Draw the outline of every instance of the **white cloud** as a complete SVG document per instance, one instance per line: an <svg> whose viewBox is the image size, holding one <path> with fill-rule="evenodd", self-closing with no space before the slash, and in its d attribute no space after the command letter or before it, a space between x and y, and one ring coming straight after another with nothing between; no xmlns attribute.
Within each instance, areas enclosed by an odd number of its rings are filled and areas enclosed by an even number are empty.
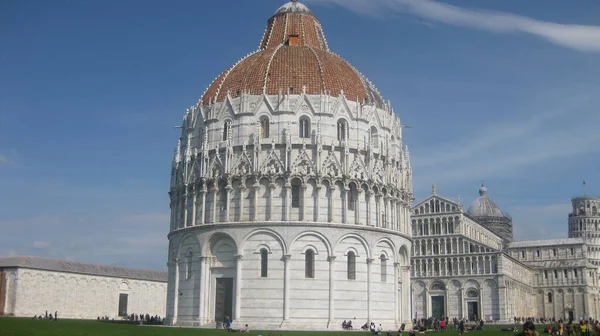
<svg viewBox="0 0 600 336"><path fill-rule="evenodd" d="M5 165L15 164L16 162L17 157L18 153L15 149L9 149L9 150L2 153L0 151L0 166Z"/></svg>
<svg viewBox="0 0 600 336"><path fill-rule="evenodd" d="M343 6L360 13L365 13L371 15L380 15L390 11L401 13L409 13L424 19L452 25L467 27L499 33L521 33L533 35L564 47L584 51L600 51L600 27L574 24L563 24L538 20L529 17L517 15L511 13L463 8L440 2L429 0L311 0L318 3L328 2Z"/></svg>
<svg viewBox="0 0 600 336"><path fill-rule="evenodd" d="M558 107L552 111L544 111L533 114L527 118L490 123L456 139L449 139L441 145L421 148L412 148L412 160L416 190L426 190L430 183L457 182L484 179L488 177L512 177L529 172L526 168L582 154L589 154L600 151L600 134L595 129L600 120L595 107L589 100L584 99L578 102L571 102Z"/></svg>
<svg viewBox="0 0 600 336"><path fill-rule="evenodd" d="M32 247L35 249L40 249L38 250L46 249L50 247L50 243L46 241L35 241L34 243L33 241Z"/></svg>

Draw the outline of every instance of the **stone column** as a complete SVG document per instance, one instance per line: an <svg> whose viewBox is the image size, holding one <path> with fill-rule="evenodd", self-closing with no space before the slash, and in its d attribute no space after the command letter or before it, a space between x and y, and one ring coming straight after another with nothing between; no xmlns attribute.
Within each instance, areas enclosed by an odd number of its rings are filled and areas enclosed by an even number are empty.
<svg viewBox="0 0 600 336"><path fill-rule="evenodd" d="M176 204L173 199L171 199L170 206L171 213L170 214L170 230L172 231L176 229L176 219L175 221L176 215L175 217L176 211Z"/></svg>
<svg viewBox="0 0 600 336"><path fill-rule="evenodd" d="M428 288L425 288L425 294L424 292L425 298L424 317L425 318L427 318L431 315L430 310L430 303L431 299L430 296L430 292Z"/></svg>
<svg viewBox="0 0 600 336"><path fill-rule="evenodd" d="M203 183L203 187L200 191L201 196L201 208L202 214L200 222L200 224L204 224L206 220L206 195L207 191Z"/></svg>
<svg viewBox="0 0 600 336"><path fill-rule="evenodd" d="M192 221L191 226L195 226L196 225L197 211L198 195L197 188L195 185L193 191L192 211Z"/></svg>
<svg viewBox="0 0 600 336"><path fill-rule="evenodd" d="M483 290L481 287L479 290L479 297L480 307L479 318L484 320L485 322L485 302L483 296Z"/></svg>
<svg viewBox="0 0 600 336"><path fill-rule="evenodd" d="M206 319L204 308L205 304L206 306L205 297L206 285L205 281L207 269L205 260L207 259L202 256L199 257L200 263L200 286L199 309L199 315L200 325L204 324Z"/></svg>
<svg viewBox="0 0 600 336"><path fill-rule="evenodd" d="M230 194L233 189L231 185L228 184L225 188L226 198L226 205L225 203L226 211L225 222L230 222L230 197L231 195Z"/></svg>
<svg viewBox="0 0 600 336"><path fill-rule="evenodd" d="M269 200L268 198L269 203L267 207L267 216L266 216L269 221L273 220L273 192L276 187L275 183L270 183L269 186ZM284 200L285 203L287 203L287 200ZM286 198L288 198L287 195L287 191L286 194ZM286 208L287 208L287 204L285 204ZM287 214L287 209L286 211Z"/></svg>
<svg viewBox="0 0 600 336"><path fill-rule="evenodd" d="M213 186L212 191L213 195L212 218L210 222L212 223L216 223L217 208L218 198L218 188L216 184L217 181L215 181L215 183Z"/></svg>
<svg viewBox="0 0 600 336"><path fill-rule="evenodd" d="M583 316L584 318L589 317L589 313L588 300L587 294L585 290L584 289L582 294L583 296ZM554 306L556 305L554 304L553 304ZM595 277L595 274L594 275ZM555 315L556 317L556 314Z"/></svg>
<svg viewBox="0 0 600 336"><path fill-rule="evenodd" d="M460 289L460 295L459 293L460 300L461 314L460 318L464 318L465 316L465 302L464 293L464 289L462 286Z"/></svg>
<svg viewBox="0 0 600 336"><path fill-rule="evenodd" d="M401 293L401 287L402 281L399 271L400 263L395 261L394 266L394 291L395 295L394 308L394 322L397 329L399 323L400 317L400 311L402 306Z"/></svg>
<svg viewBox="0 0 600 336"><path fill-rule="evenodd" d="M188 204L189 193L188 191L187 184L184 198L183 211L183 221L182 228L184 228L188 226L188 211L189 213Z"/></svg>
<svg viewBox="0 0 600 336"><path fill-rule="evenodd" d="M336 188L335 186L329 186L330 197L328 197L328 222L332 222L333 220L333 194Z"/></svg>
<svg viewBox="0 0 600 336"><path fill-rule="evenodd" d="M343 190L342 197L342 219L341 217L342 223L347 223L347 214L348 208L347 204L348 198L348 194L350 190L347 186L344 186L342 190Z"/></svg>
<svg viewBox="0 0 600 336"><path fill-rule="evenodd" d="M369 190L368 190L366 195L367 195L366 205L367 217L367 223L365 223L369 226L374 226L374 224L372 220L372 203L371 205L372 200L373 192Z"/></svg>
<svg viewBox="0 0 600 336"><path fill-rule="evenodd" d="M289 295L290 283L290 259L291 255L287 254L289 255L284 255L283 259L284 263L284 305L283 303L284 309L283 320L285 321L289 320L290 299Z"/></svg>
<svg viewBox="0 0 600 336"><path fill-rule="evenodd" d="M254 204L252 212L252 221L257 221L258 219L258 211L259 207L258 200L258 194L260 190L260 185L257 180L257 182L253 185L254 191L254 196L253 194Z"/></svg>
<svg viewBox="0 0 600 336"><path fill-rule="evenodd" d="M241 183L240 190L239 213L240 213L239 217L239 221L244 221L244 212L246 211L244 208L245 199L247 188L244 180L242 185ZM248 212L248 220L250 220L250 215ZM235 222L235 217L234 220Z"/></svg>
<svg viewBox="0 0 600 336"><path fill-rule="evenodd" d="M241 293L242 271L242 255L238 254L239 255L235 255L236 261L236 275L235 282L236 280L235 287L235 306L234 319L241 319Z"/></svg>
<svg viewBox="0 0 600 336"><path fill-rule="evenodd" d="M291 220L290 219L290 213L292 204L291 185L290 183L285 183L283 186L284 192L285 198L284 196L283 205L284 207L283 216L282 220L287 221ZM272 201L272 196L271 199Z"/></svg>
<svg viewBox="0 0 600 336"><path fill-rule="evenodd" d="M320 212L321 198L321 194L322 184L318 183L317 185L316 183L317 195L315 207L315 213L316 221L319 222L320 220Z"/></svg>
<svg viewBox="0 0 600 336"><path fill-rule="evenodd" d="M355 201L355 224L362 224L361 221L361 215L360 208L361 206L360 201L362 197L362 194L364 190L361 188L357 188L357 197Z"/></svg>
<svg viewBox="0 0 600 336"><path fill-rule="evenodd" d="M301 187L302 187L302 195L301 202L300 207L301 205L299 220L301 221L305 221L307 220L306 211L306 205L307 197L306 193L308 185L303 183Z"/></svg>
<svg viewBox="0 0 600 336"><path fill-rule="evenodd" d="M335 271L335 262L336 256L329 256L328 260L329 262L329 325L331 326L335 317L334 310L335 312L335 277L334 279Z"/></svg>
<svg viewBox="0 0 600 336"><path fill-rule="evenodd" d="M179 290L179 259L175 258L174 262L175 270L174 291L174 302L173 315L172 324L176 324L177 322L178 316L178 312Z"/></svg>
<svg viewBox="0 0 600 336"><path fill-rule="evenodd" d="M368 320L372 322L372 309L371 305L372 291L372 280L371 267L374 260L373 258L368 258L366 259L367 267L367 300L368 316Z"/></svg>

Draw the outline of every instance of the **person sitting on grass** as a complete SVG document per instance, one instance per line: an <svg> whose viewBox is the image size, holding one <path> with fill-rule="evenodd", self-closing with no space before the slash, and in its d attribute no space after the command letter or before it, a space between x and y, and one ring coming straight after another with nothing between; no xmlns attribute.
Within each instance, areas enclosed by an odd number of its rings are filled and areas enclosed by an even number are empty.
<svg viewBox="0 0 600 336"><path fill-rule="evenodd" d="M539 333L536 331L534 323L532 321L528 321L524 323L523 327L523 331L519 334L515 335L518 336L539 336Z"/></svg>

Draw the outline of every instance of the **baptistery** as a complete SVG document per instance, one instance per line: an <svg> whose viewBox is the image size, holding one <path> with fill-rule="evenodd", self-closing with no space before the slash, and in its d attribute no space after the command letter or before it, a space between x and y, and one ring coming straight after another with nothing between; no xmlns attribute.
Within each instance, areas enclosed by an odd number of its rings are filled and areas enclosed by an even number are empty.
<svg viewBox="0 0 600 336"><path fill-rule="evenodd" d="M213 326L230 318L234 327L298 329L340 329L343 320L351 320L356 329L370 320L388 329L410 324L410 267L411 235L409 220L412 197L412 175L408 150L403 146L401 121L371 82L353 66L329 49L320 21L304 4L293 1L282 6L269 19L258 49L244 57L220 74L210 83L198 102L185 112L173 163L169 195L171 209L168 260L169 270L167 316L170 325Z"/></svg>

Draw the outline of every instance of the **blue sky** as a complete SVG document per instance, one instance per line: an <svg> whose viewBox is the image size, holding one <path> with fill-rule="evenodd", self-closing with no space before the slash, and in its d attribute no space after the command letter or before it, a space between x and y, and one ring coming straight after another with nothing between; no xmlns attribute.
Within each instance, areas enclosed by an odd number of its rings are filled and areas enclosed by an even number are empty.
<svg viewBox="0 0 600 336"><path fill-rule="evenodd" d="M267 20L284 1L275 0L169 1L22 1L0 1L0 233L0 255L25 254L165 270L169 212L167 195L172 154L179 134L173 126L180 124L185 109L195 103L214 77L238 59L257 48ZM405 124L414 127L405 131L405 143L411 147L416 200L427 196L435 182L441 195L454 198L460 194L466 207L475 199L481 180L485 180L490 196L514 217L516 239L566 237L570 197L584 192L581 181L587 180L586 193L600 194L600 134L600 1L582 0L573 3L560 0L516 0L435 2L426 0L304 0L322 21L329 45L373 81Z"/></svg>

